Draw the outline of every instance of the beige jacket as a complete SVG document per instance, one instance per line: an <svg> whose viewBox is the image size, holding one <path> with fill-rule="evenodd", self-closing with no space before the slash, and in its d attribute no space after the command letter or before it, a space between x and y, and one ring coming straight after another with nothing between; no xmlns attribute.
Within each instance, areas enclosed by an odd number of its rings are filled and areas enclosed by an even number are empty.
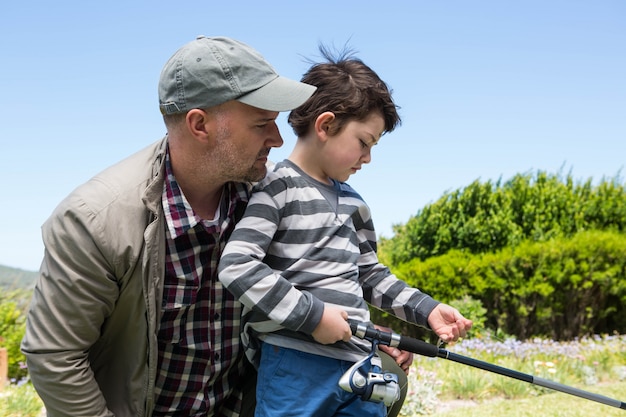
<svg viewBox="0 0 626 417"><path fill-rule="evenodd" d="M28 316L26 333L21 347L26 357L31 379L44 402L49 416L148 416L152 413L157 362L157 337L164 273L165 247L164 220L161 203L163 185L166 142L164 138L94 177L71 193L56 209L43 226L44 258Z"/></svg>

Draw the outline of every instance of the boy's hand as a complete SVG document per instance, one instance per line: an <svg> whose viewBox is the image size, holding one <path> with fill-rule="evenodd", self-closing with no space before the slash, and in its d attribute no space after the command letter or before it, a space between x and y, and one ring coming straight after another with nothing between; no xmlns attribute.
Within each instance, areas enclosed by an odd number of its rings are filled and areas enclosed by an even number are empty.
<svg viewBox="0 0 626 417"><path fill-rule="evenodd" d="M325 305L322 317L318 325L312 333L313 338L318 342L324 344L331 344L341 340L346 342L349 341L352 335L350 327L347 321L348 317L347 312L340 308L329 305Z"/></svg>
<svg viewBox="0 0 626 417"><path fill-rule="evenodd" d="M460 314L458 310L448 305L441 303L431 313L428 318L428 322L432 330L445 342L450 342L455 341L466 336L467 332L472 327L472 321L467 319Z"/></svg>

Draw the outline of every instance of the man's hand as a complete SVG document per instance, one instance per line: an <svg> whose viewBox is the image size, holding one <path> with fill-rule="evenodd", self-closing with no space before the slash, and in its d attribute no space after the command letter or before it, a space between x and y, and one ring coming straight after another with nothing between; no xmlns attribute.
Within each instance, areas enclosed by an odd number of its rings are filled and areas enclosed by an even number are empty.
<svg viewBox="0 0 626 417"><path fill-rule="evenodd" d="M400 368L408 375L411 364L413 363L414 355L412 352L400 350L394 347L391 347L387 345L379 344L378 347L380 350L386 353L393 358ZM391 332L393 331L389 328L377 325L373 325L376 329L387 332Z"/></svg>
<svg viewBox="0 0 626 417"><path fill-rule="evenodd" d="M348 342L353 334L347 321L348 317L347 312L340 308L326 304L324 307L324 311L321 319L318 325L312 333L313 338L318 342L324 344L331 344L341 340Z"/></svg>

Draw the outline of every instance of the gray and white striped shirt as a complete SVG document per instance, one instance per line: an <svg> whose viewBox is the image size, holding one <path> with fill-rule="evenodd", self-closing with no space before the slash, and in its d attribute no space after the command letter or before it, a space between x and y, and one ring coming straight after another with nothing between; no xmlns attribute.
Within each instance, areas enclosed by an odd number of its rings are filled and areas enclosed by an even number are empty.
<svg viewBox="0 0 626 417"><path fill-rule="evenodd" d="M288 159L276 165L255 188L243 217L236 227L223 253L219 268L219 279L244 305L242 338L248 356L255 365L259 339L271 344L344 360L357 361L372 349L369 343L354 337L349 343L339 342L326 346L315 342L311 335L321 319L324 303L343 307L351 319L366 322L370 319L368 303L407 321L426 327L428 315L438 303L427 295L401 281L379 262L376 253L376 236L369 208L357 192L346 183L323 184L307 175Z"/></svg>

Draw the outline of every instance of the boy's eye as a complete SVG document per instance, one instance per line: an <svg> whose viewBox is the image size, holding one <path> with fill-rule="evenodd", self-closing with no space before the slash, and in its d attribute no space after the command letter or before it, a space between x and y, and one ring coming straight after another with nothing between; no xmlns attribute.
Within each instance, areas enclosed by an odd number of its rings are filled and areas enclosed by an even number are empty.
<svg viewBox="0 0 626 417"><path fill-rule="evenodd" d="M367 148L368 146L368 144L362 140L360 140L361 146L363 148Z"/></svg>

